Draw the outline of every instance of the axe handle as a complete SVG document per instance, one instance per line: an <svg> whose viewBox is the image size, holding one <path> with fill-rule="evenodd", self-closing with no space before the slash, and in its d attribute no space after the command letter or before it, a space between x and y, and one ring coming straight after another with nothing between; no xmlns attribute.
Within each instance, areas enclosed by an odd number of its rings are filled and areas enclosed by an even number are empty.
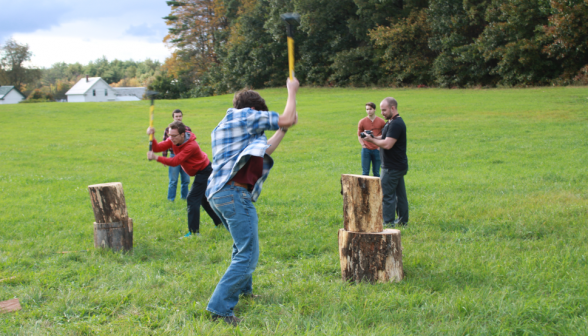
<svg viewBox="0 0 588 336"><path fill-rule="evenodd" d="M154 110L153 99L150 108L150 119L149 126L152 127L153 127L154 115ZM150 134L149 137L149 151L152 151L153 135L154 134Z"/></svg>
<svg viewBox="0 0 588 336"><path fill-rule="evenodd" d="M293 80L294 76L294 40L292 37L288 36L287 38L288 50L289 70L290 81L291 80Z"/></svg>

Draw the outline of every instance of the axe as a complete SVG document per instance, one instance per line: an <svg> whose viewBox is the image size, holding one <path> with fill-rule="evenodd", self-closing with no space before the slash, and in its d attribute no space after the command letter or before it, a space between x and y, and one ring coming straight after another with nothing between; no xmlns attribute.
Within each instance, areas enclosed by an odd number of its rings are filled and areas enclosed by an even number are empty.
<svg viewBox="0 0 588 336"><path fill-rule="evenodd" d="M151 100L149 112L150 114L150 118L149 127L153 127L154 115L154 96L160 92L152 91L146 91L146 96ZM152 151L153 138L153 134L149 134L149 151Z"/></svg>
<svg viewBox="0 0 588 336"><path fill-rule="evenodd" d="M281 15L281 19L285 21L287 29L286 28L287 36L288 51L289 67L289 72L290 80L293 80L294 76L294 28L296 24L300 22L300 15L296 13L286 13Z"/></svg>

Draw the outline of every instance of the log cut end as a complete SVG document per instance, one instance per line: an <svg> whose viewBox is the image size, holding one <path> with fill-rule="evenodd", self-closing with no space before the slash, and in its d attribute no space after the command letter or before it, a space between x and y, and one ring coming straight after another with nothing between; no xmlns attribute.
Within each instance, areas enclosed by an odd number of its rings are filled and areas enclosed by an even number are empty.
<svg viewBox="0 0 588 336"><path fill-rule="evenodd" d="M9 300L0 302L0 313L6 313L21 310L21 306L18 299L17 298Z"/></svg>
<svg viewBox="0 0 588 336"><path fill-rule="evenodd" d="M400 282L404 277L402 261L402 251L400 230L391 229L387 229L381 232L373 233L350 232L340 228L339 233L339 247L342 278L345 281L350 281L359 282L363 281L374 282Z"/></svg>

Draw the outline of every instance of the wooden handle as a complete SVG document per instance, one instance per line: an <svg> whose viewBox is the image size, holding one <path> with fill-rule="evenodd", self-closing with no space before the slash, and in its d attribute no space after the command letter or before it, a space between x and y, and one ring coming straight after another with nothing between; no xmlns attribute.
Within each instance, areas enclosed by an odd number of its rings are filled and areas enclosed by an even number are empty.
<svg viewBox="0 0 588 336"><path fill-rule="evenodd" d="M290 80L293 80L294 76L294 39L291 37L287 37L288 49L289 68L289 72Z"/></svg>
<svg viewBox="0 0 588 336"><path fill-rule="evenodd" d="M150 108L150 121L149 126L152 127L153 127L154 115L154 105L151 105ZM149 136L150 146L150 151L151 149L151 143L153 140L153 134L150 134Z"/></svg>

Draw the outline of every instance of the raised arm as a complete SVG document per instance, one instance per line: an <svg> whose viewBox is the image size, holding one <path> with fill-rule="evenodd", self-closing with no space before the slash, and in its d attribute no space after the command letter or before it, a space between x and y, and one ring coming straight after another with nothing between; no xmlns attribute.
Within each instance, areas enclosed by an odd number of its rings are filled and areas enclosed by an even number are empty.
<svg viewBox="0 0 588 336"><path fill-rule="evenodd" d="M293 126L296 122L297 115L296 112L296 94L299 87L299 82L295 77L291 81L288 77L287 83L288 97L285 109L283 114L279 116L278 125L281 127L285 127L287 128Z"/></svg>

